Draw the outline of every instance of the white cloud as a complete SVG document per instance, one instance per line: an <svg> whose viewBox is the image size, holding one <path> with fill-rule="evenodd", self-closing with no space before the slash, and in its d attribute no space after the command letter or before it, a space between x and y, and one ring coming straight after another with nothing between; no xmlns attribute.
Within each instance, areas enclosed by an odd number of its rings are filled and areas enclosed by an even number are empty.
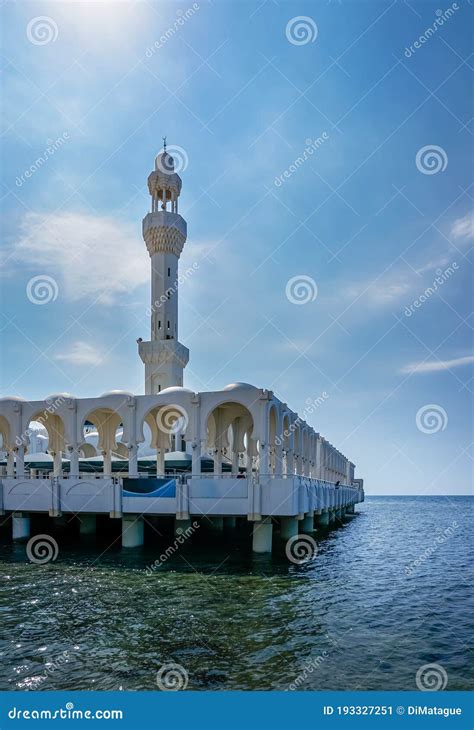
<svg viewBox="0 0 474 730"><path fill-rule="evenodd" d="M451 233L452 237L458 240L466 241L474 239L474 212L470 212L461 218L457 219L453 224L451 228Z"/></svg>
<svg viewBox="0 0 474 730"><path fill-rule="evenodd" d="M87 299L92 303L98 298L102 304L114 304L136 287L149 281L150 267L149 258L138 226L109 217L77 212L65 212L50 214L31 212L26 215L21 226L19 237L13 246L12 259L27 265L33 272L51 274L58 278L62 296L72 301Z"/></svg>
<svg viewBox="0 0 474 730"><path fill-rule="evenodd" d="M68 351L56 355L55 360L62 361L72 364L81 366L86 365L94 366L103 363L105 359L98 350L98 349L88 343L81 341L76 341L69 346Z"/></svg>
<svg viewBox="0 0 474 730"><path fill-rule="evenodd" d="M409 374L418 373L423 374L449 370L453 368L462 366L474 363L474 355L473 355L463 357L449 360L441 361L421 362L408 364L402 368L401 367L400 373L405 374Z"/></svg>
<svg viewBox="0 0 474 730"><path fill-rule="evenodd" d="M374 308L379 312L381 307L397 304L401 300L405 299L420 286L415 276L414 272L408 271L404 268L399 267L396 271L388 273L382 276L375 276L371 279L361 280L352 284L348 287L342 287L337 290L337 296L339 300L343 295L349 302L359 298L364 301L364 306Z"/></svg>

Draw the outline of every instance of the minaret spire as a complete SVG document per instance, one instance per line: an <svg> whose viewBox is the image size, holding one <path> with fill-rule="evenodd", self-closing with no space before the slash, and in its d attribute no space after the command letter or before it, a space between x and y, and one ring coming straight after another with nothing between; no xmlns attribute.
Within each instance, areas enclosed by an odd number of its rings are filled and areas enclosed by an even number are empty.
<svg viewBox="0 0 474 730"><path fill-rule="evenodd" d="M187 235L186 221L178 213L178 199L180 195L182 183L180 176L175 172L173 157L166 151L166 137L163 137L163 149L155 159L155 170L148 176L148 187L151 197L151 210L143 220L143 235L151 260L151 340L139 342L139 354L145 365L145 394L156 394L169 386L183 386L183 371L189 359L189 350L178 342L178 263Z"/></svg>

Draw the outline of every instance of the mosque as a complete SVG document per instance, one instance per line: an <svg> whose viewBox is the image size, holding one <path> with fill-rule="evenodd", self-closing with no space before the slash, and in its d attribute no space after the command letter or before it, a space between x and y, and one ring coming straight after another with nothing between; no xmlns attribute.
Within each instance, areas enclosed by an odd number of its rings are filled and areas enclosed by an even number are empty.
<svg viewBox="0 0 474 730"><path fill-rule="evenodd" d="M340 520L364 499L363 480L355 478L355 465L269 390L237 381L217 391L195 393L183 386L183 372L189 360L189 351L178 339L179 260L187 237L187 224L178 211L182 182L165 144L147 180L152 207L143 220L143 236L151 262L150 340L138 339L138 353L145 367L145 396L114 390L95 398L77 398L67 393L54 394L42 401L28 401L15 396L0 399L0 508L0 514L11 516L13 539L27 539L30 534L30 515L40 512L54 518L64 515L75 516L80 522L80 532L85 535L96 531L98 515L122 521L122 546L133 547L143 544L145 523L148 517L174 516L177 530L187 529L192 520L207 520L217 532L235 528L244 519L253 523L252 542L254 552L271 552L274 527L283 540L291 540ZM315 404L309 403L304 415L314 412Z"/></svg>

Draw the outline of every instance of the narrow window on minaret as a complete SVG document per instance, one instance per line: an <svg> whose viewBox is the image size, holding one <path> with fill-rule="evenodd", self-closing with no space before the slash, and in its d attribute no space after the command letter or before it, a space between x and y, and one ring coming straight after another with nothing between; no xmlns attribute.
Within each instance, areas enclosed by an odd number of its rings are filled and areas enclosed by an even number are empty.
<svg viewBox="0 0 474 730"><path fill-rule="evenodd" d="M167 328L169 331L170 327L170 323L168 320L167 324Z"/></svg>
<svg viewBox="0 0 474 730"><path fill-rule="evenodd" d="M158 323L158 329L161 329L161 320L159 320Z"/></svg>
<svg viewBox="0 0 474 730"><path fill-rule="evenodd" d="M170 275L170 269L168 266L168 278Z"/></svg>

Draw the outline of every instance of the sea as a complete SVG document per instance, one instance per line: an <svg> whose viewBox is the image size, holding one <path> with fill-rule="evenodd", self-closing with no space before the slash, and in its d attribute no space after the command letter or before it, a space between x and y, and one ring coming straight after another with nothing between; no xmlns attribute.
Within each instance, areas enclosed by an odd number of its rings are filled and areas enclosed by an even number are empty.
<svg viewBox="0 0 474 730"><path fill-rule="evenodd" d="M208 691L235 690L417 690L424 681L427 689L463 690L473 689L473 498L457 496L370 496L334 529L315 531L313 555L304 562L293 563L275 531L273 555L256 555L251 552L250 524L245 522L217 537L202 524L189 539L176 543L171 524L159 520L147 526L143 548L121 549L119 520L113 530L98 521L98 536L80 539L73 521L53 529L53 521L32 523L32 533L40 531L54 536L58 546L57 559L44 564L29 561L24 543L12 543L6 524L0 532L0 690L160 690L164 671L184 689Z"/></svg>

